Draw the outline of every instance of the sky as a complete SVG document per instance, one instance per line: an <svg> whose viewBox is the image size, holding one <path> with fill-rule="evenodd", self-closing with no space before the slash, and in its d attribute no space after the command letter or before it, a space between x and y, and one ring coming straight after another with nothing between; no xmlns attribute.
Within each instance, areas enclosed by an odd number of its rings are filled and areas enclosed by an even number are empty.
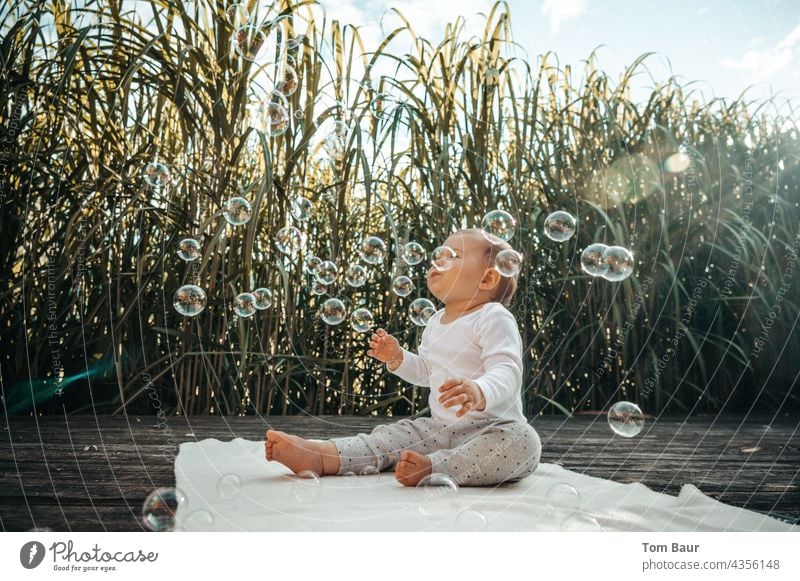
<svg viewBox="0 0 800 581"><path fill-rule="evenodd" d="M673 0L669 2L645 0L508 0L514 39L534 64L538 55L551 51L555 52L561 65L570 63L576 72L591 52L599 47L597 65L614 79L639 56L647 52L657 52L646 61L649 75L643 73L638 77L634 99L642 98L653 84L675 75L682 85L691 82L704 98L736 98L750 85L746 97L757 101L777 94L779 100L800 98L800 0ZM478 13L488 14L494 0L321 0L329 19L362 26L362 36L375 41L381 37L379 21L388 8L397 8L407 17L416 32L435 43L442 38L445 25L460 15L467 19L467 35L481 33L484 23ZM384 29L391 28L391 15L383 18Z"/></svg>

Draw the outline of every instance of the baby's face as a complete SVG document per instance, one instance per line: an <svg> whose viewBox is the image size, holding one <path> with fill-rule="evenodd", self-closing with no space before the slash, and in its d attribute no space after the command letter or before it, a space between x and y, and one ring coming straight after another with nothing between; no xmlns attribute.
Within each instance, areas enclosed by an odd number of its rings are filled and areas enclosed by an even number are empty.
<svg viewBox="0 0 800 581"><path fill-rule="evenodd" d="M480 285L489 266L485 257L486 241L479 232L460 232L452 235L443 243L454 250L455 256L452 262L452 267L444 271L440 271L430 266L427 275L427 285L430 292L444 304L453 301L474 299L482 291Z"/></svg>

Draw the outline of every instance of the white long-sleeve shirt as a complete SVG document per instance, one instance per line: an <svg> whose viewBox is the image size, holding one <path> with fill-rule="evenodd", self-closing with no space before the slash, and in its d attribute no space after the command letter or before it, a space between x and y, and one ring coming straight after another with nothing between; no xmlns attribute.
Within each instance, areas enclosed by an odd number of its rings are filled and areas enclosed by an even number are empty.
<svg viewBox="0 0 800 581"><path fill-rule="evenodd" d="M432 417L447 423L472 419L506 418L527 422L522 410L521 392L523 368L522 359L522 342L517 323L512 314L499 302L489 302L449 323L441 323L445 310L441 308L430 318L424 331L416 354L403 348L403 362L392 372L411 384L430 388L429 401ZM486 405L483 411L471 410L460 417L455 416L461 404L445 408L439 400L442 394L438 388L450 378L471 379L479 386L485 397Z"/></svg>

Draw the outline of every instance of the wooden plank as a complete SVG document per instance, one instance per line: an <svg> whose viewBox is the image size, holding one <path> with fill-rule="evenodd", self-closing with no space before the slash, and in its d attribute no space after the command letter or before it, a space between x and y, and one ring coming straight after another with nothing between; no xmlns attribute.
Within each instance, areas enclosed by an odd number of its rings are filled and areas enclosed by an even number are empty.
<svg viewBox="0 0 800 581"><path fill-rule="evenodd" d="M174 486L173 462L165 451L177 452L179 443L207 438L264 440L266 428L279 429L305 437L324 438L370 432L377 425L401 419L381 417L298 416L242 417L169 417L160 423L153 417L97 416L15 417L0 432L0 529L14 532L45 526L57 531L142 530L139 512L146 495L159 486ZM669 418L649 422L639 437L628 439L613 435L602 416L574 417L539 416L531 420L543 440L543 462L560 464L567 469L620 482L640 482L657 491L676 495L684 484L692 483L706 494L734 506L800 518L800 493L797 474L800 469L800 442L797 419L787 417L771 418L699 417L686 420Z"/></svg>

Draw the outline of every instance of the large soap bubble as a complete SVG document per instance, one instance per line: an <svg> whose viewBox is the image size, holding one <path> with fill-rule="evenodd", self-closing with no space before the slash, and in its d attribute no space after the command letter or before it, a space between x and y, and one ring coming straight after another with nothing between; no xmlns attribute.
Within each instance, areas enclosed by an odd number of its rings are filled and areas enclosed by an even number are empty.
<svg viewBox="0 0 800 581"><path fill-rule="evenodd" d="M299 79L296 70L288 64L283 66L282 77L276 84L275 89L285 96L288 97L295 93L299 85Z"/></svg>
<svg viewBox="0 0 800 581"><path fill-rule="evenodd" d="M513 237L516 225L516 221L512 215L505 211L497 209L489 212L482 218L482 229L487 232L505 241L509 240Z"/></svg>
<svg viewBox="0 0 800 581"><path fill-rule="evenodd" d="M411 294L415 288L413 282L408 276L402 275L395 278L392 283L392 290L396 295L401 297L405 297Z"/></svg>
<svg viewBox="0 0 800 581"><path fill-rule="evenodd" d="M419 298L410 303L409 310L410 317L413 323L418 326L425 326L436 311L434 304L429 299Z"/></svg>
<svg viewBox="0 0 800 581"><path fill-rule="evenodd" d="M239 316L245 318L253 316L257 310L256 303L256 298L253 293L244 292L239 294L238 294L233 303L234 312Z"/></svg>
<svg viewBox="0 0 800 581"><path fill-rule="evenodd" d="M614 432L619 435L625 437L633 437L639 434L644 426L644 415L642 411L636 404L625 401L620 401L611 406L607 416L609 425Z"/></svg>
<svg viewBox="0 0 800 581"><path fill-rule="evenodd" d="M339 298L329 298L321 306L320 316L325 323L331 325L337 325L343 322L346 316L346 309L344 304Z"/></svg>
<svg viewBox="0 0 800 581"><path fill-rule="evenodd" d="M290 226L281 229L276 233L275 240L276 247L283 253L291 256L295 255L299 251L303 244L304 240L303 234L297 228Z"/></svg>
<svg viewBox="0 0 800 581"><path fill-rule="evenodd" d="M581 267L583 271L592 276L602 276L608 269L608 264L603 260L603 255L608 246L601 243L595 243L586 247L581 254Z"/></svg>
<svg viewBox="0 0 800 581"><path fill-rule="evenodd" d="M176 290L173 299L174 307L178 313L184 316L195 316L204 310L207 301L206 294L198 285L189 284L183 286Z"/></svg>
<svg viewBox="0 0 800 581"><path fill-rule="evenodd" d="M308 199L299 195L292 201L291 212L294 218L299 221L307 221L310 216L312 208L312 202Z"/></svg>
<svg viewBox="0 0 800 581"><path fill-rule="evenodd" d="M562 242L568 240L574 235L576 228L576 220L570 213L563 211L557 211L548 215L545 221L544 228L544 232L547 237L557 242Z"/></svg>
<svg viewBox="0 0 800 581"><path fill-rule="evenodd" d="M580 501L580 495L574 487L565 483L556 483L549 488L546 494L546 500L556 507L563 507L568 509L575 510L579 507Z"/></svg>
<svg viewBox="0 0 800 581"><path fill-rule="evenodd" d="M182 259L186 261L191 261L195 260L201 256L201 247L198 241L192 238L185 238L179 242L177 254Z"/></svg>
<svg viewBox="0 0 800 581"><path fill-rule="evenodd" d="M289 126L290 118L288 111L284 105L278 102L270 102L267 106L267 111L268 131L271 137L275 137L285 133Z"/></svg>
<svg viewBox="0 0 800 581"><path fill-rule="evenodd" d="M142 516L143 522L148 529L158 532L170 531L174 529L176 523L175 518L179 505L186 502L186 497L180 489L169 487L161 487L149 494L142 507Z"/></svg>
<svg viewBox="0 0 800 581"><path fill-rule="evenodd" d="M382 263L386 254L386 244L382 239L376 236L368 236L362 242L360 250L360 256L367 264L376 265Z"/></svg>
<svg viewBox="0 0 800 581"><path fill-rule="evenodd" d="M331 261L327 260L321 263L316 274L316 280L325 285L333 283L337 276L337 265Z"/></svg>
<svg viewBox="0 0 800 581"><path fill-rule="evenodd" d="M351 315L350 319L351 327L358 332L366 332L370 330L375 322L372 313L366 308L362 307L354 310Z"/></svg>
<svg viewBox="0 0 800 581"><path fill-rule="evenodd" d="M231 198L227 201L223 210L223 216L228 223L235 226L246 224L251 219L252 213L252 208L250 203L246 199L236 196Z"/></svg>
<svg viewBox="0 0 800 581"><path fill-rule="evenodd" d="M424 516L439 520L450 517L458 508L459 488L455 480L446 474L438 473L432 473L419 481L415 488L422 494L419 504L419 510Z"/></svg>
<svg viewBox="0 0 800 581"><path fill-rule="evenodd" d="M411 241L404 245L401 252L401 257L406 264L413 266L422 262L425 258L426 251L422 245L417 242Z"/></svg>
<svg viewBox="0 0 800 581"><path fill-rule="evenodd" d="M153 187L160 187L168 184L171 176L169 167L163 163L155 162L150 162L145 166L144 173L144 178L147 184Z"/></svg>
<svg viewBox="0 0 800 581"><path fill-rule="evenodd" d="M603 251L602 259L608 269L600 275L610 281L620 281L630 276L633 271L634 261L633 254L626 248L619 246L610 246Z"/></svg>
<svg viewBox="0 0 800 581"><path fill-rule="evenodd" d="M345 282L352 287L360 287L367 283L368 271L362 266L358 264L351 264L345 272Z"/></svg>
<svg viewBox="0 0 800 581"><path fill-rule="evenodd" d="M311 255L306 257L303 265L303 270L305 274L315 276L319 273L321 265L323 264L323 260L315 255Z"/></svg>
<svg viewBox="0 0 800 581"><path fill-rule="evenodd" d="M431 265L438 271L443 272L453 267L456 259L456 254L454 250L447 246L439 246L432 251Z"/></svg>
<svg viewBox="0 0 800 581"><path fill-rule="evenodd" d="M505 249L498 253L495 259L495 267L500 274L505 277L513 277L519 274L521 268L522 258L522 254L512 249Z"/></svg>
<svg viewBox="0 0 800 581"><path fill-rule="evenodd" d="M252 61L257 59L261 53L267 39L266 36L259 26L251 25L245 25L238 28L231 37L231 52L245 60Z"/></svg>
<svg viewBox="0 0 800 581"><path fill-rule="evenodd" d="M222 476L217 483L217 493L222 499L229 500L234 499L240 495L242 490L242 482L240 477L234 473L229 473Z"/></svg>
<svg viewBox="0 0 800 581"><path fill-rule="evenodd" d="M270 290L266 288L262 287L254 290L252 294L255 298L255 308L259 310L264 310L269 308L272 304L272 294Z"/></svg>

